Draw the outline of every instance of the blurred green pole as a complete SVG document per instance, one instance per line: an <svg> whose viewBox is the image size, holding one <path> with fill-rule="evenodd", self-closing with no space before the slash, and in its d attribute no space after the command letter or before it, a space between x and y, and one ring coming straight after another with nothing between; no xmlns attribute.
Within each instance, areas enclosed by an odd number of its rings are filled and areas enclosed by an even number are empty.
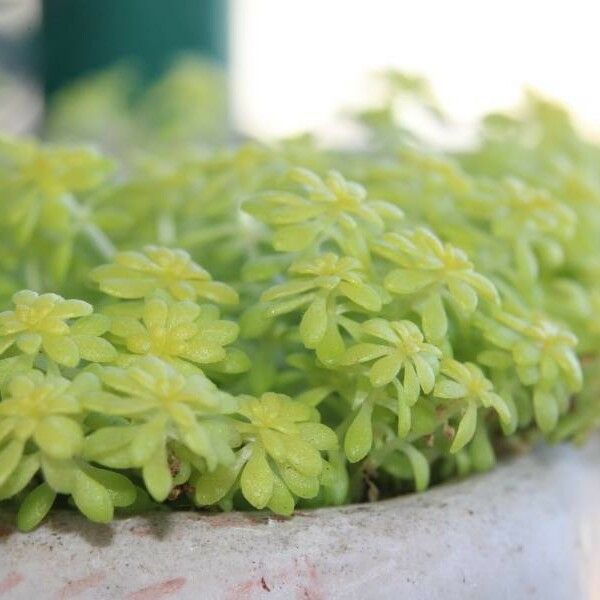
<svg viewBox="0 0 600 600"><path fill-rule="evenodd" d="M227 58L227 0L43 0L43 16L42 35L44 91L49 95L71 81L85 74L111 65L120 60L132 59L139 68L143 78L150 80L158 76L176 55L186 52L199 52L224 66Z"/></svg>

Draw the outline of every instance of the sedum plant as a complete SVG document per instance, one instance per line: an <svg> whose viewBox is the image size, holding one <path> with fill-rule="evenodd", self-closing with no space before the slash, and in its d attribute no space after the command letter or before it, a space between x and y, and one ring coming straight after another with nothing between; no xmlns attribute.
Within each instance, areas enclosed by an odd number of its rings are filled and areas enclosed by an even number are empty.
<svg viewBox="0 0 600 600"><path fill-rule="evenodd" d="M396 106L416 105L443 123L444 117L426 84L418 78L388 73L383 105L356 116L369 135L364 150L321 149L309 135L268 146L255 142L220 147L207 111L194 120L200 138L182 137L181 112L187 94L212 101L192 63L182 63L141 101L140 121L115 117L128 102L124 71L113 72L63 94L49 121L56 137L100 135L81 120L89 108L106 125L114 120L120 131L99 141L115 155L110 160L89 147L2 138L0 151L0 295L0 501L16 510L19 528L32 530L54 508L73 506L94 522L155 508L219 510L265 509L290 516L296 507L319 507L388 497L493 467L498 453L543 440L582 439L600 423L598 368L600 341L600 147L579 135L562 109L532 95L514 115L489 115L482 124L480 141L466 153L435 150L397 118ZM134 132L140 146L123 144L124 131Z"/></svg>

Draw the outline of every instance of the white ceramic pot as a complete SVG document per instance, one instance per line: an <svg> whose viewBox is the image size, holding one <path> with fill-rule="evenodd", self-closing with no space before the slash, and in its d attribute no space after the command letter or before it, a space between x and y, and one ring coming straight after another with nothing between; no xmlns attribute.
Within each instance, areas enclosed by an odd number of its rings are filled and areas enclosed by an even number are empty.
<svg viewBox="0 0 600 600"><path fill-rule="evenodd" d="M600 443L596 439L581 450L568 447L544 448L505 463L490 473L414 495L374 504L301 512L288 521L264 515L238 513L210 515L195 513L156 514L117 521L109 526L92 525L74 513L58 513L34 533L18 534L4 521L0 528L0 599L53 598L156 600L176 598L206 600L298 599L311 600L339 599L516 600L522 599L573 600L600 598Z"/></svg>

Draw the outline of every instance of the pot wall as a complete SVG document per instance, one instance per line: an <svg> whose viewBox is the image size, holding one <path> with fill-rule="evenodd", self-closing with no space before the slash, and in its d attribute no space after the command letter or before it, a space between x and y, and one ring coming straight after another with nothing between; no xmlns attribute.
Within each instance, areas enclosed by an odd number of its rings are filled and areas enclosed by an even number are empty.
<svg viewBox="0 0 600 600"><path fill-rule="evenodd" d="M0 599L62 598L156 600L172 598L212 600L293 599L461 599L520 599L567 600L600 598L600 442L595 440L580 451L571 447L543 448L504 464L490 473L414 495L374 504L300 512L291 521L243 513L204 515L197 513L158 514L121 520L107 526L95 525L72 513L58 513L34 533L24 535L14 531L5 519L0 524Z"/></svg>

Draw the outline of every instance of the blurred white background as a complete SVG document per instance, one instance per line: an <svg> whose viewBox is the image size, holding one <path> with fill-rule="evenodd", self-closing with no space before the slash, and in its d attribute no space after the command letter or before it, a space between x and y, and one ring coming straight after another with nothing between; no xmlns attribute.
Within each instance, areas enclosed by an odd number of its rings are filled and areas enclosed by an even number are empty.
<svg viewBox="0 0 600 600"><path fill-rule="evenodd" d="M28 132L35 128L42 118L43 110L43 101L40 87L34 79L27 74L11 75L0 66L0 131L15 134L20 134ZM17 38L38 27L41 19L41 8L38 0L0 0L0 65L9 57L5 56L9 47L7 41L13 38Z"/></svg>
<svg viewBox="0 0 600 600"><path fill-rule="evenodd" d="M247 133L269 137L293 134L308 129L317 131L329 138L343 138L344 132L335 118L341 108L363 103L373 94L367 74L383 67L393 67L428 76L439 99L459 126L468 126L481 114L491 109L509 107L518 102L523 87L528 86L564 102L588 128L600 132L600 86L598 63L600 55L600 0L451 0L231 0L233 104L238 126Z"/></svg>

